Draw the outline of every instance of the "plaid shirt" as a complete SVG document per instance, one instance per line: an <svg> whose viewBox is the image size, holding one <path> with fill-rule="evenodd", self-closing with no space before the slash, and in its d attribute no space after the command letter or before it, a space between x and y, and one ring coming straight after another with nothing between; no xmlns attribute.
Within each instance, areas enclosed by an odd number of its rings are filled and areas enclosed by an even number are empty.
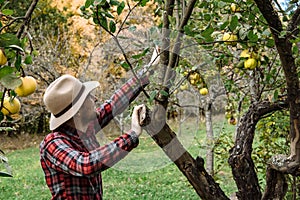
<svg viewBox="0 0 300 200"><path fill-rule="evenodd" d="M140 79L141 85L134 77L128 81L107 101L97 109L97 120L90 122L87 131L84 133L74 128L64 125L55 130L51 133L47 135L40 145L41 165L44 171L46 182L52 194L52 199L87 200L98 200L102 199L102 184L101 171L102 171L112 166L127 155L131 150L137 146L139 141L135 132L131 130L127 133L117 138L110 143L104 146L100 146L96 139L95 134L100 131L101 127L106 126L113 117L123 112L127 107L137 96L140 92L142 87L148 85L148 79L144 77Z"/></svg>

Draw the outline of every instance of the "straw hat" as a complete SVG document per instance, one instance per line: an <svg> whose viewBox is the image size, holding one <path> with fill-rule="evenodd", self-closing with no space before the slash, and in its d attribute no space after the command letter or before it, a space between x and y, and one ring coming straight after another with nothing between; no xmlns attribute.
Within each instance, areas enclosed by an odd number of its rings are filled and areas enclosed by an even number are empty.
<svg viewBox="0 0 300 200"><path fill-rule="evenodd" d="M47 108L51 113L50 124L50 130L53 130L57 128L65 122L72 118L79 110L86 98L92 90L99 86L99 82L95 81L91 81L83 83L74 77L70 75L63 75L51 83L46 90L43 99L45 104Z"/></svg>

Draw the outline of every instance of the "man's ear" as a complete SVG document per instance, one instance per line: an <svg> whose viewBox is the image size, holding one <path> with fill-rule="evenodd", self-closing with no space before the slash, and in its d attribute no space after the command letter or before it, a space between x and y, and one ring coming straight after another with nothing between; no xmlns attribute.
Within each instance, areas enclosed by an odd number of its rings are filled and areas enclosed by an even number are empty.
<svg viewBox="0 0 300 200"><path fill-rule="evenodd" d="M80 118L81 114L81 109L79 109L79 110L73 117L74 120Z"/></svg>

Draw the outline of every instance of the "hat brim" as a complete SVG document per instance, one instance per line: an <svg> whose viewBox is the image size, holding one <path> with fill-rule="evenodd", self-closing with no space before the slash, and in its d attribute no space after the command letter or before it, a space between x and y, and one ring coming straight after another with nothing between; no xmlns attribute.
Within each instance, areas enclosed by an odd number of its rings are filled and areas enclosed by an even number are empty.
<svg viewBox="0 0 300 200"><path fill-rule="evenodd" d="M85 90L83 92L81 96L75 104L73 104L71 108L62 115L58 117L56 117L52 114L51 113L50 122L50 130L53 130L57 128L64 123L73 117L79 110L83 104L86 98L92 90L99 86L99 82L95 81L89 81L82 84L85 86Z"/></svg>

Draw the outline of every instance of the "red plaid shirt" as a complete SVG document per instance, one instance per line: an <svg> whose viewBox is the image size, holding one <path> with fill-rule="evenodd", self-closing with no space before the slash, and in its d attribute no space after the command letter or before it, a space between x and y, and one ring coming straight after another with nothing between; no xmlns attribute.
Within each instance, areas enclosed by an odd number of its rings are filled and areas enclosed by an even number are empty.
<svg viewBox="0 0 300 200"><path fill-rule="evenodd" d="M101 171L102 171L112 166L127 155L131 150L137 146L139 141L135 132L130 130L129 132L117 138L110 143L104 146L100 146L96 139L95 134L100 131L101 127L106 126L113 117L123 112L127 107L137 96L141 90L141 85L146 86L148 83L148 79L143 77L140 84L135 78L129 79L110 99L97 109L97 120L91 122L88 127L87 131L84 133L74 128L64 125L47 135L40 145L41 165L44 171L46 182L52 194L52 199L85 200L98 200L102 199L102 184Z"/></svg>

